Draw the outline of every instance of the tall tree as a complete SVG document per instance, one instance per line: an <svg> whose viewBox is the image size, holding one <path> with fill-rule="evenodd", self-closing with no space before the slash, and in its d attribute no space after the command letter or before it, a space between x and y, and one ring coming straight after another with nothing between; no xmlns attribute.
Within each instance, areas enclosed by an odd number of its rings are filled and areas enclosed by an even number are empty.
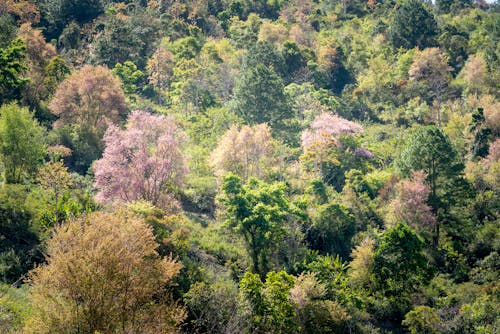
<svg viewBox="0 0 500 334"><path fill-rule="evenodd" d="M172 117L167 117L160 115L152 115L142 111L135 111L130 116L126 128L122 130L115 126L110 126L104 137L104 141L106 145L102 159L95 162L94 167L96 181L95 186L98 190L97 199L103 202L145 200L155 205L168 207L169 203L172 199L167 193L181 183L183 176L187 173L187 169L184 156L181 150L181 144L183 140L183 136Z"/></svg>
<svg viewBox="0 0 500 334"><path fill-rule="evenodd" d="M422 251L424 244L422 240L405 224L399 223L384 233L380 242L375 251L373 262L373 274L375 279L376 287L387 297L394 297L403 304L395 306L403 309L409 306L404 304L405 296L418 290L419 287L429 282L431 275L427 261ZM406 309L401 315L406 314Z"/></svg>
<svg viewBox="0 0 500 334"><path fill-rule="evenodd" d="M266 276L264 283L258 275L248 272L244 275L240 283L240 290L245 298L249 303L251 308L251 329L252 333L294 333L298 328L295 318L296 314L295 309L289 297L290 291L294 283L293 277L284 271L278 272L269 272Z"/></svg>
<svg viewBox="0 0 500 334"><path fill-rule="evenodd" d="M463 195L463 191L465 186L462 174L464 166L459 160L458 155L449 138L441 129L433 126L427 126L419 129L408 141L405 148L396 164L404 176L410 176L412 172L422 170L426 176L426 184L430 187L429 204L432 208L434 213L437 214L439 209L446 210L458 200ZM434 244L438 245L440 224L439 218L435 225Z"/></svg>
<svg viewBox="0 0 500 334"><path fill-rule="evenodd" d="M214 169L217 176L222 177L226 172L231 172L246 180L251 177L261 178L269 174L278 162L275 155L276 144L271 135L271 132L268 126L264 124L260 124L252 127L244 126L240 129L234 126L226 132L220 140L218 146L212 153L210 159L210 164Z"/></svg>
<svg viewBox="0 0 500 334"><path fill-rule="evenodd" d="M237 82L234 91L233 110L244 119L247 124L269 123L273 127L279 127L286 118L292 117L289 102L284 92L284 87L283 82L273 69L269 68L260 63L255 66L247 69L242 75Z"/></svg>

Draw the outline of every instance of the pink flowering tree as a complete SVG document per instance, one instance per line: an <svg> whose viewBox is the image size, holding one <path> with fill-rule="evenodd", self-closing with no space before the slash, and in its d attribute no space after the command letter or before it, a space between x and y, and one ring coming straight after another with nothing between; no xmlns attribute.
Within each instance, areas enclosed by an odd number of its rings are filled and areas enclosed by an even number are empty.
<svg viewBox="0 0 500 334"><path fill-rule="evenodd" d="M349 135L363 132L363 127L355 122L352 122L336 115L325 112L315 118L311 124L309 129L304 131L301 137L302 141L302 145L305 150L313 145L322 144L330 145L339 135Z"/></svg>
<svg viewBox="0 0 500 334"><path fill-rule="evenodd" d="M304 153L302 159L307 166L312 168L316 177L320 177L326 182L335 186L338 191L342 190L345 180L345 172L351 169L356 169L363 170L365 161L373 158L373 154L369 151L359 146L358 142L353 135L363 132L363 126L345 119L337 115L324 112L315 118L307 130L302 133L301 140Z"/></svg>
<svg viewBox="0 0 500 334"><path fill-rule="evenodd" d="M188 171L181 147L184 137L182 133L175 123L174 118L161 115L153 115L143 111L135 111L130 115L125 129L121 129L113 125L109 127L104 136L105 148L102 159L95 162L94 167L96 181L94 185L98 191L96 198L99 202L104 203L123 201L146 200L157 206L165 207L171 204L172 199L168 194L171 189L181 184L183 177Z"/></svg>
<svg viewBox="0 0 500 334"><path fill-rule="evenodd" d="M409 225L417 231L431 231L436 221L436 218L432 211L432 208L427 204L430 188L425 183L426 174L422 171L414 172L411 179L405 179L399 182L396 186L397 196L391 201L390 208L395 221L392 223L403 222Z"/></svg>

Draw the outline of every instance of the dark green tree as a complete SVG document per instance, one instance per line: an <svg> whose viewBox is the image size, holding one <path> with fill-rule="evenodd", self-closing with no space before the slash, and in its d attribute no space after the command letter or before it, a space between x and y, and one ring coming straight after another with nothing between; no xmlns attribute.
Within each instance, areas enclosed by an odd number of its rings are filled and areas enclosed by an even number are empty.
<svg viewBox="0 0 500 334"><path fill-rule="evenodd" d="M483 108L478 108L472 115L472 119L469 128L469 132L473 135L473 139L470 148L471 152L473 156L479 158L483 158L487 156L489 152L489 145L488 140L492 132L490 128L486 127L485 123L486 121Z"/></svg>
<svg viewBox="0 0 500 334"><path fill-rule="evenodd" d="M306 238L311 248L317 250L325 254L339 254L343 259L347 259L351 250L351 240L356 231L354 217L346 208L339 204L333 202L319 206L317 216L313 218L313 222L307 231Z"/></svg>
<svg viewBox="0 0 500 334"><path fill-rule="evenodd" d="M420 290L420 288L428 283L432 277L432 273L427 260L423 253L424 242L419 237L411 228L402 223L398 223L394 227L384 232L375 251L373 262L372 273L374 282L375 308L374 312L380 320L389 320L398 323L402 320L404 315L411 309L411 296Z"/></svg>
<svg viewBox="0 0 500 334"><path fill-rule="evenodd" d="M428 282L430 278L430 274L427 260L422 252L424 243L412 229L403 223L398 223L396 226L388 230L383 234L380 242L375 252L373 272L377 284L383 291L385 295L397 296L397 295L415 291L417 287Z"/></svg>
<svg viewBox="0 0 500 334"><path fill-rule="evenodd" d="M40 7L43 14L43 19L46 23L48 27L48 33L50 38L57 37L62 30L69 22L74 21L81 23L89 22L100 14L104 12L104 1L98 0L42 0L40 3Z"/></svg>
<svg viewBox="0 0 500 334"><path fill-rule="evenodd" d="M23 62L25 58L25 53L26 47L24 43L21 39L16 39L11 42L9 46L5 48L0 48L0 105L12 99L18 98L22 87L29 81L21 75L27 68Z"/></svg>
<svg viewBox="0 0 500 334"><path fill-rule="evenodd" d="M243 60L243 71L250 69L258 65L258 64L262 64L269 68L273 70L282 77L286 75L285 67L285 63L284 59L282 55L276 48L273 44L267 41L259 41L249 49Z"/></svg>
<svg viewBox="0 0 500 334"><path fill-rule="evenodd" d="M269 123L274 128L279 128L284 120L291 117L291 110L289 102L284 92L284 85L282 80L276 73L276 72L263 64L257 64L256 66L248 68L242 75L237 82L234 91L233 109L235 113L241 116L247 124Z"/></svg>
<svg viewBox="0 0 500 334"><path fill-rule="evenodd" d="M435 45L434 39L438 33L438 27L431 10L427 6L422 0L405 0L397 9L390 25L389 30L389 36L392 43L396 48L402 47L408 49L410 49L416 46L422 49Z"/></svg>
<svg viewBox="0 0 500 334"><path fill-rule="evenodd" d="M463 198L466 184L462 176L464 166L460 161L458 155L449 138L442 130L434 126L422 127L414 134L410 138L407 143L405 148L396 164L403 176L408 177L415 171L423 170L426 175L426 182L429 186L431 190L429 197L429 204L436 214L439 210L446 211L460 199ZM434 243L436 246L439 239L439 231L440 225L439 218L435 225Z"/></svg>
<svg viewBox="0 0 500 334"><path fill-rule="evenodd" d="M0 12L0 48L4 48L8 46L10 43L15 37L17 28L14 20L12 16L8 14L1 14Z"/></svg>
<svg viewBox="0 0 500 334"><path fill-rule="evenodd" d="M39 232L33 224L33 216L26 204L26 198L27 192L24 186L16 185L5 185L0 188L0 282L12 283L22 279L24 274L33 266L34 262L43 260L39 248Z"/></svg>

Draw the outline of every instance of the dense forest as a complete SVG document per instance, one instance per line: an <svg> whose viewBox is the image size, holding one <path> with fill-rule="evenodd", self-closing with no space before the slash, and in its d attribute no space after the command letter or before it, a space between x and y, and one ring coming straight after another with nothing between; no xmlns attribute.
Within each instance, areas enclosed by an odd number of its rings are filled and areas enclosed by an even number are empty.
<svg viewBox="0 0 500 334"><path fill-rule="evenodd" d="M115 333L350 333L500 333L500 4L477 0L147 0L0 0L0 333L110 334Z"/></svg>

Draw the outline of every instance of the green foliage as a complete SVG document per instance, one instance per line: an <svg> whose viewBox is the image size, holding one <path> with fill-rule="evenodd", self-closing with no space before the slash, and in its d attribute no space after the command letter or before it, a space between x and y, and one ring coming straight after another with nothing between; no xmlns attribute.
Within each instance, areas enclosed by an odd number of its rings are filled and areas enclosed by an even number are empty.
<svg viewBox="0 0 500 334"><path fill-rule="evenodd" d="M42 161L45 156L44 132L44 128L39 125L27 108L22 108L14 104L11 104L0 107L0 158L3 164L4 172L4 180L8 183L19 183L29 178L35 172L37 167Z"/></svg>
<svg viewBox="0 0 500 334"><path fill-rule="evenodd" d="M40 2L40 6L43 12L45 18L50 27L49 32L52 34L58 34L64 26L73 20L82 23L88 22L104 11L104 2L100 0L42 0Z"/></svg>
<svg viewBox="0 0 500 334"><path fill-rule="evenodd" d="M0 15L0 48L4 48L9 46L10 42L15 38L16 32L16 26L14 20L11 15L1 14Z"/></svg>
<svg viewBox="0 0 500 334"><path fill-rule="evenodd" d="M415 47L422 49L433 46L435 43L434 39L438 32L438 28L432 12L422 0L405 0L400 4L395 13L389 28L389 34L391 41L396 48L402 47L408 49Z"/></svg>
<svg viewBox="0 0 500 334"><path fill-rule="evenodd" d="M247 124L269 123L274 128L278 128L286 118L290 118L290 109L288 100L284 92L283 82L273 69L269 68L260 63L255 66L247 69L238 80L234 89L234 100L233 109L236 114L242 117Z"/></svg>
<svg viewBox="0 0 500 334"><path fill-rule="evenodd" d="M24 322L29 315L30 309L28 300L29 290L26 284L19 288L10 286L6 284L0 284L0 314L2 315L0 318L0 331L5 334L12 334L19 333L22 329L24 325Z"/></svg>
<svg viewBox="0 0 500 334"><path fill-rule="evenodd" d="M123 64L117 63L112 71L116 75L122 80L123 84L123 89L126 94L130 94L137 93L140 86L141 79L144 77L144 73L138 69L136 65L130 61L125 61Z"/></svg>
<svg viewBox="0 0 500 334"><path fill-rule="evenodd" d="M422 253L424 242L406 225L399 222L396 226L390 229L383 234L380 242L375 251L373 272L377 285L386 296L403 296L408 293L418 290L419 286L428 283L431 277L426 257Z"/></svg>
<svg viewBox="0 0 500 334"><path fill-rule="evenodd" d="M29 80L22 76L22 72L27 69L24 63L26 46L22 40L19 38L12 41L9 45L4 48L0 48L0 105L19 96L20 90Z"/></svg>
<svg viewBox="0 0 500 334"><path fill-rule="evenodd" d="M26 202L26 188L19 185L5 185L0 188L0 282L13 283L19 283L24 277L28 270L32 268L35 263L42 260L40 244L39 226L34 222L33 211Z"/></svg>
<svg viewBox="0 0 500 334"><path fill-rule="evenodd" d="M469 126L469 130L474 136L472 144L470 150L474 157L483 158L489 153L489 145L488 140L492 132L489 128L485 126L485 122L484 111L482 108L478 108L472 115L472 119Z"/></svg>
<svg viewBox="0 0 500 334"><path fill-rule="evenodd" d="M265 283L262 282L258 274L253 274L249 272L245 273L240 283L240 290L242 294L249 303L251 308L251 325L250 329L252 333L292 333L298 329L295 319L295 310L288 296L290 290L293 286L294 281L292 276L283 271L267 273Z"/></svg>
<svg viewBox="0 0 500 334"><path fill-rule="evenodd" d="M442 321L433 309L427 306L418 306L413 310L406 314L403 325L407 326L412 334L435 334L442 333Z"/></svg>
<svg viewBox="0 0 500 334"><path fill-rule="evenodd" d="M241 179L233 174L228 174L223 181L220 200L225 206L228 224L233 227L244 237L252 263L252 270L263 278L270 269L271 265L271 256L280 246L280 242L287 234L287 223L294 214L294 209L285 194L286 188L283 183L266 184L255 179L250 179L247 184L243 185Z"/></svg>
<svg viewBox="0 0 500 334"><path fill-rule="evenodd" d="M306 238L311 248L327 254L337 254L347 260L351 249L351 239L355 233L355 223L353 215L345 207L334 202L319 206L317 216L312 217L313 222L308 230Z"/></svg>
<svg viewBox="0 0 500 334"><path fill-rule="evenodd" d="M423 127L410 137L396 165L404 176L409 176L412 171L423 170L426 175L426 180L431 190L429 197L429 204L433 207L436 212L438 208L445 208L451 204L455 203L460 196L460 189L463 185L462 173L464 168L463 164L460 162L456 152L448 136L440 129L436 127Z"/></svg>

